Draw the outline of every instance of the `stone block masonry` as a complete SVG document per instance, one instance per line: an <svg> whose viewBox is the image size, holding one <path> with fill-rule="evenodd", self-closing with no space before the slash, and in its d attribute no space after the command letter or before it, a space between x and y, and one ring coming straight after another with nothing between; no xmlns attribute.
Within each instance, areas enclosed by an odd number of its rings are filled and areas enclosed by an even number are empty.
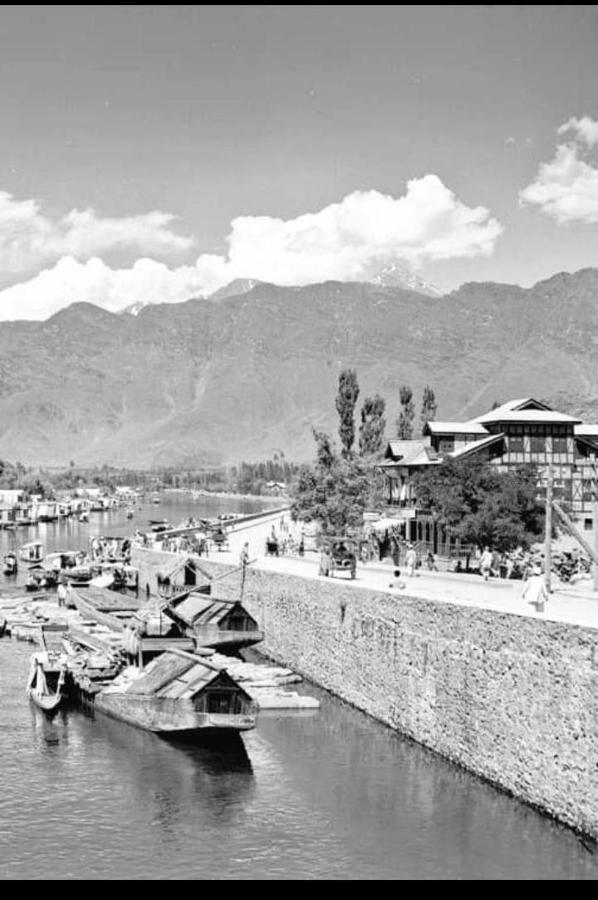
<svg viewBox="0 0 598 900"><path fill-rule="evenodd" d="M317 579L248 569L243 602L265 631L264 651L276 661L295 670L373 717L575 828L598 839L598 630L572 625L361 588L340 580ZM137 550L133 562L140 567L142 588L149 578L152 590L156 589L155 574L173 555ZM217 596L239 597L239 573L218 582ZM217 575L232 567L202 559L202 566Z"/></svg>

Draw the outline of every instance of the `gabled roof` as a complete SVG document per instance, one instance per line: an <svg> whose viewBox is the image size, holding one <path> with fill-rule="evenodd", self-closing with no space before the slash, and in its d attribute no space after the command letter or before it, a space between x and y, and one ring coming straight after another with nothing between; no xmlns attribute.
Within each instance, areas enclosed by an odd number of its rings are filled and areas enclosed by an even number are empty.
<svg viewBox="0 0 598 900"><path fill-rule="evenodd" d="M124 693L175 699L193 698L210 683L225 681L234 685L245 695L247 699L251 699L223 668L217 667L208 660L188 654L178 653L172 650L167 650L147 666L143 674L124 688Z"/></svg>
<svg viewBox="0 0 598 900"><path fill-rule="evenodd" d="M430 421L426 423L426 429L433 434L473 434L488 435L487 429L480 423L476 420L464 422L452 422Z"/></svg>
<svg viewBox="0 0 598 900"><path fill-rule="evenodd" d="M425 465L434 464L440 461L440 457L432 447L424 440L390 440L386 453L386 458L388 462L382 465L391 466L395 465L408 466Z"/></svg>
<svg viewBox="0 0 598 900"><path fill-rule="evenodd" d="M171 578L180 572L187 566L193 566L194 570L200 572L207 580L211 581L213 577L208 571L203 568L196 558L189 556L182 558L178 557L168 566L158 572L158 576L162 579Z"/></svg>
<svg viewBox="0 0 598 900"><path fill-rule="evenodd" d="M175 600L170 603L172 615L191 627L199 625L218 625L237 606L250 618L241 605L235 601L218 600L207 595L191 591L187 596L183 596L179 601ZM170 610L167 608L163 611L168 615Z"/></svg>
<svg viewBox="0 0 598 900"><path fill-rule="evenodd" d="M494 435L489 435L482 439L470 442L464 446L447 455L455 459L460 458L488 447L496 442L504 439L504 433L499 433Z"/></svg>
<svg viewBox="0 0 598 900"><path fill-rule="evenodd" d="M482 415L475 418L474 421L483 425L491 423L504 422L513 422L547 424L570 424L581 423L580 419L553 410L545 403L528 397L509 401Z"/></svg>

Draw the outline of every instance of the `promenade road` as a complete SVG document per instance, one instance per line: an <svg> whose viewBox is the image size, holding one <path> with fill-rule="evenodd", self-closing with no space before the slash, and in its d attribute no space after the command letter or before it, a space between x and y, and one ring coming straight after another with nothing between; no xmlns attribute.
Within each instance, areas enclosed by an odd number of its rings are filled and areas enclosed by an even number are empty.
<svg viewBox="0 0 598 900"><path fill-rule="evenodd" d="M481 608L535 618L541 618L598 628L598 592L593 592L591 581L574 586L561 585L553 576L553 590L543 612L539 612L521 597L523 582L493 578L485 582L477 575L467 575L421 570L411 579L402 572L401 579L406 585L404 590L392 589L388 586L393 579L394 566L389 562L358 563L356 580L352 580L345 574L334 577L354 587L363 587L390 593L398 597L402 594L436 601ZM212 550L209 555L210 560L237 565L244 542L249 543L249 555L255 568L313 579L324 579L318 574L319 554L308 550L303 558L296 556L266 557L266 540L273 525L280 535L280 519L284 516L295 539L299 537L301 529L290 522L290 514L277 512L254 521L229 528L229 549L221 552Z"/></svg>

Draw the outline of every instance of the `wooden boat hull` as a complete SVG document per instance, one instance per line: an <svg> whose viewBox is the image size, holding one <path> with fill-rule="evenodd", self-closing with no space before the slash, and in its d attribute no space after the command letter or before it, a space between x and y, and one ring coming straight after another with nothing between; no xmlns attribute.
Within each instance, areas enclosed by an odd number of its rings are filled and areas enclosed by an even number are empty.
<svg viewBox="0 0 598 900"><path fill-rule="evenodd" d="M44 713L53 713L62 705L65 699L65 689L64 685L66 672L64 668L57 668L54 664L49 662L48 653L35 653L32 658L31 668L26 690L28 696Z"/></svg>
<svg viewBox="0 0 598 900"><path fill-rule="evenodd" d="M203 735L209 732L238 732L250 730L255 727L256 716L249 714L223 714L200 712L196 711L191 702L158 697L137 696L109 691L102 691L95 696L95 708L112 717L160 735L173 737Z"/></svg>
<svg viewBox="0 0 598 900"><path fill-rule="evenodd" d="M60 692L56 694L47 694L49 695L38 694L33 690L28 690L27 692L30 699L44 712L48 713L56 711L64 702L64 695Z"/></svg>

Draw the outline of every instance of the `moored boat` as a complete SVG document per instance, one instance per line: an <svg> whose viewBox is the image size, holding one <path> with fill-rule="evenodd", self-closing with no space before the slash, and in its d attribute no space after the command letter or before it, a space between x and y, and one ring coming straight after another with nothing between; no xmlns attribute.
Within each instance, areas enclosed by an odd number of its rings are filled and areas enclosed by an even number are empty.
<svg viewBox="0 0 598 900"><path fill-rule="evenodd" d="M236 653L241 649L255 645L263 640L265 634L258 628L258 624L239 601L218 599L200 590L191 590L172 597L164 608L164 614L174 621L181 629L182 633L193 637L197 645L217 649L222 652Z"/></svg>
<svg viewBox="0 0 598 900"><path fill-rule="evenodd" d="M111 716L165 737L197 737L214 732L240 732L255 728L257 706L250 696L228 673L225 668L214 665L207 656L189 653L176 649L168 649L144 669L129 666L108 686L95 695L94 707Z"/></svg>
<svg viewBox="0 0 598 900"><path fill-rule="evenodd" d="M66 662L60 657L47 651L41 651L32 654L31 666L26 690L29 697L40 709L47 713L56 711L65 699Z"/></svg>
<svg viewBox="0 0 598 900"><path fill-rule="evenodd" d="M39 541L34 541L22 545L19 551L19 557L24 561L28 563L35 564L40 563L44 557L45 550L43 542Z"/></svg>
<svg viewBox="0 0 598 900"><path fill-rule="evenodd" d="M3 561L3 573L8 576L12 576L17 574L18 570L18 562L16 554L13 552L9 552L4 556Z"/></svg>
<svg viewBox="0 0 598 900"><path fill-rule="evenodd" d="M125 624L131 620L142 605L140 601L133 597L118 593L108 588L91 584L83 591L78 591L75 585L72 586L71 597L77 609L84 619L94 621L114 631L123 631Z"/></svg>

